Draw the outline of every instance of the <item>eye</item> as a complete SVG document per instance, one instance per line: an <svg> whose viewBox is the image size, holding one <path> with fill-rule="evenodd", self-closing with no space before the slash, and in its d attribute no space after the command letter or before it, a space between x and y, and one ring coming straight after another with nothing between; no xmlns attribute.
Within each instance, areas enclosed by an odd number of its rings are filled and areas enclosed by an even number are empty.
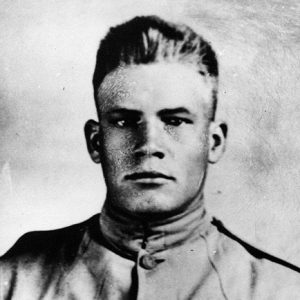
<svg viewBox="0 0 300 300"><path fill-rule="evenodd" d="M183 123L188 124L192 123L192 121L188 119L185 118L172 116L173 117L166 117L162 118L162 121L167 125L173 126L177 127L183 124Z"/></svg>
<svg viewBox="0 0 300 300"><path fill-rule="evenodd" d="M141 119L139 118L135 118L129 117L127 118L121 118L114 120L111 121L111 123L115 126L119 128L134 128L138 126L141 122Z"/></svg>
<svg viewBox="0 0 300 300"><path fill-rule="evenodd" d="M120 121L116 121L115 124L116 126L121 127L125 127L126 125L126 121L124 120L118 120Z"/></svg>

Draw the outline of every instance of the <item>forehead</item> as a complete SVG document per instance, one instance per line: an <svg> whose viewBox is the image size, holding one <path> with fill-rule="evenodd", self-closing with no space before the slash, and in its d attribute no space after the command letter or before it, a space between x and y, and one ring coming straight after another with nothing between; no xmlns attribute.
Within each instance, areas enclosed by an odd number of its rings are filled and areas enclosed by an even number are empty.
<svg viewBox="0 0 300 300"><path fill-rule="evenodd" d="M181 106L189 107L197 106L211 103L213 84L213 80L200 75L193 68L177 63L160 63L145 65L137 65L121 67L107 75L100 86L98 92L98 105L102 111L114 106L124 106L134 109L145 106L150 106L157 109L169 108Z"/></svg>

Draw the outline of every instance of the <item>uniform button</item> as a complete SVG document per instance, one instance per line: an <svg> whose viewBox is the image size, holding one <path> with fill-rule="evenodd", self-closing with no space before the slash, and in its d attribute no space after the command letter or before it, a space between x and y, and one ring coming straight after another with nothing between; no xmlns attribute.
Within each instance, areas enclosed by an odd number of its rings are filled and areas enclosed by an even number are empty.
<svg viewBox="0 0 300 300"><path fill-rule="evenodd" d="M141 257L140 263L142 267L149 270L155 268L157 266L157 262L155 258L149 254L146 254Z"/></svg>

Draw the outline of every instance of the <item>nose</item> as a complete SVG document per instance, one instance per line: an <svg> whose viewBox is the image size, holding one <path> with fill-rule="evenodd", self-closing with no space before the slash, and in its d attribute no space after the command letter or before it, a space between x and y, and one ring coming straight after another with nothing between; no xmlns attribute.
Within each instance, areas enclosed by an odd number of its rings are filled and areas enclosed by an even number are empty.
<svg viewBox="0 0 300 300"><path fill-rule="evenodd" d="M138 136L139 134L138 141L135 151L134 152L136 158L149 157L156 157L160 159L162 159L166 156L162 147L162 137L163 139L162 133L156 124L153 124L156 122L149 122L142 124L139 131Z"/></svg>

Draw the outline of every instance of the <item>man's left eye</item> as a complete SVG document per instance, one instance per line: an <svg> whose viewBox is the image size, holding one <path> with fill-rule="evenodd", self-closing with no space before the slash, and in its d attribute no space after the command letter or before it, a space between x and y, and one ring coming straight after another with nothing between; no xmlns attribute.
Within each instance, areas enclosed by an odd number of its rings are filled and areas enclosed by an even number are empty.
<svg viewBox="0 0 300 300"><path fill-rule="evenodd" d="M184 123L188 124L192 123L192 121L188 119L177 117L166 117L161 120L167 125L175 126L179 126Z"/></svg>

